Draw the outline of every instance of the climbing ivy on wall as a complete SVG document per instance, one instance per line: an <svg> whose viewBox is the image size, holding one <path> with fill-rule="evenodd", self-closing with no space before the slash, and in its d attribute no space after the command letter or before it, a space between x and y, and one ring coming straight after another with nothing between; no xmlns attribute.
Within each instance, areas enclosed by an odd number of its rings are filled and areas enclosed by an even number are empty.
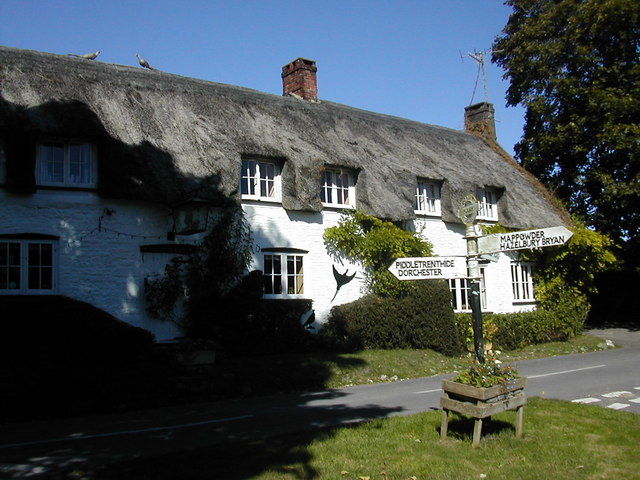
<svg viewBox="0 0 640 480"><path fill-rule="evenodd" d="M352 211L343 215L337 226L328 228L323 235L325 245L330 254L338 258L346 258L359 263L363 266L365 273L365 285L370 292L383 297L400 297L408 292L408 283L397 280L387 269L396 258L430 256L432 252L432 245L428 242L421 239L414 233L407 231L392 223L358 211Z"/></svg>
<svg viewBox="0 0 640 480"><path fill-rule="evenodd" d="M240 282L243 275L252 263L252 236L241 209L236 206L221 211L212 227L187 263L171 262L165 269L164 275L157 279L147 282L145 292L148 313L161 320L171 320L180 326L187 338L195 339L200 338L218 339L221 335L221 326L233 313L237 306L238 298L232 301L230 293ZM178 306L182 301L184 307L181 312ZM259 298L263 292L257 291L255 296ZM259 290L261 285L256 284L255 290Z"/></svg>

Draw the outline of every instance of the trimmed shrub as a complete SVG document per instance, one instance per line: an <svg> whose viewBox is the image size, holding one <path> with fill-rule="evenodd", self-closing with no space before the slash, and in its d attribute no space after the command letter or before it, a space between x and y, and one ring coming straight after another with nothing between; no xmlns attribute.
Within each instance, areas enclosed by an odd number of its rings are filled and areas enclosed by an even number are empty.
<svg viewBox="0 0 640 480"><path fill-rule="evenodd" d="M223 350L233 356L249 356L300 353L315 349L314 335L302 325L301 320L302 315L311 309L312 301L305 299L293 299L289 300L261 300L254 313L243 312L243 315L232 317L235 322L233 325L229 324L221 339Z"/></svg>
<svg viewBox="0 0 640 480"><path fill-rule="evenodd" d="M512 350L519 349L529 345L558 341L565 341L582 333L583 326L589 308L580 309L574 302L568 300L563 304L559 304L557 309L551 310L541 308L534 311L498 314L483 314L483 319L485 338L485 344L492 343L493 349ZM456 321L462 342L467 345L473 344L472 318L470 314L456 314Z"/></svg>
<svg viewBox="0 0 640 480"><path fill-rule="evenodd" d="M0 414L0 421L43 418L50 416L67 416L111 410L129 405L143 405L148 401L149 393L165 383L162 372L152 366L155 356L153 335L146 330L132 326L89 304L61 296L0 296L0 307L3 314L3 333L0 338L0 382L3 386Z"/></svg>
<svg viewBox="0 0 640 480"><path fill-rule="evenodd" d="M300 320L303 314L311 309L312 301L307 299L273 300L263 300L263 276L261 271L253 271L242 278L239 284L232 288L228 294L222 298L214 305L208 306L208 314L207 321L200 319L197 323L198 328L197 333L192 339L204 339L213 341L219 354L230 356L251 356L282 353L293 353L307 351L313 347L314 335L304 328ZM197 332L191 330L192 335Z"/></svg>
<svg viewBox="0 0 640 480"><path fill-rule="evenodd" d="M130 325L87 303L62 296L1 296L0 307L3 313L3 333L0 337L0 355L22 363L31 361L60 362L76 366L88 363L111 363L120 364L136 362L150 354L154 344L154 336L149 331Z"/></svg>
<svg viewBox="0 0 640 480"><path fill-rule="evenodd" d="M348 304L337 306L332 309L329 321L320 331L320 336L328 344L340 350L351 351L365 349L399 349L404 348L431 349L453 357L463 351L453 313L449 288L445 282L437 281L424 281L412 282L407 295L399 299L369 295Z"/></svg>

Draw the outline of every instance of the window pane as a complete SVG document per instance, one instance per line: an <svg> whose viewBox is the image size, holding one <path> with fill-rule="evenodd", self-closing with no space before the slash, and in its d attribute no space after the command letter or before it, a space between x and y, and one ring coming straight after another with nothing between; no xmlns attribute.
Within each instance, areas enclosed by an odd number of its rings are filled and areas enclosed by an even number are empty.
<svg viewBox="0 0 640 480"><path fill-rule="evenodd" d="M40 280L39 275L40 271L39 268L33 267L29 267L28 270L28 289L39 289L40 287Z"/></svg>
<svg viewBox="0 0 640 480"><path fill-rule="evenodd" d="M288 273L287 282L287 293L292 294L303 294L303 256L288 255L287 258L287 275Z"/></svg>
<svg viewBox="0 0 640 480"><path fill-rule="evenodd" d="M347 174L343 174L339 176L338 188L342 191L339 197L338 203L346 205L349 204L349 178Z"/></svg>
<svg viewBox="0 0 640 480"><path fill-rule="evenodd" d="M0 289L19 289L21 284L20 265L20 243L13 242L0 243Z"/></svg>
<svg viewBox="0 0 640 480"><path fill-rule="evenodd" d="M271 255L264 255L264 273L265 275L269 275L273 273L273 256Z"/></svg>
<svg viewBox="0 0 640 480"><path fill-rule="evenodd" d="M20 267L8 267L0 266L0 289L20 289Z"/></svg>
<svg viewBox="0 0 640 480"><path fill-rule="evenodd" d="M74 184L89 184L91 181L91 147L87 144L70 144L69 149L69 183Z"/></svg>
<svg viewBox="0 0 640 480"><path fill-rule="evenodd" d="M256 162L249 160L243 160L242 163L241 192L244 195L255 195L255 188L256 166Z"/></svg>
<svg viewBox="0 0 640 480"><path fill-rule="evenodd" d="M440 197L439 185L429 182L419 182L416 191L416 195L414 207L414 210L431 213L439 213L439 208L438 204Z"/></svg>
<svg viewBox="0 0 640 480"><path fill-rule="evenodd" d="M321 190L321 200L323 203L335 205L351 205L351 197L350 199L352 181L352 177L350 173L343 173L336 171L324 171Z"/></svg>
<svg viewBox="0 0 640 480"><path fill-rule="evenodd" d="M264 254L264 282L265 294L276 294L282 292L281 263L281 259L279 255Z"/></svg>
<svg viewBox="0 0 640 480"><path fill-rule="evenodd" d="M40 244L28 244L28 264L31 268L31 266L39 266L41 262L40 261Z"/></svg>
<svg viewBox="0 0 640 480"><path fill-rule="evenodd" d="M27 281L28 289L51 289L53 285L52 278L53 271L52 266L52 252L53 248L51 244L45 243L28 243L28 270Z"/></svg>
<svg viewBox="0 0 640 480"><path fill-rule="evenodd" d="M280 276L274 276L274 281L273 283L274 287L274 291L273 293L277 294L281 294L282 292L282 277Z"/></svg>
<svg viewBox="0 0 640 480"><path fill-rule="evenodd" d="M265 163L263 162L259 164L260 176L260 196L265 197L271 198L275 197L275 164Z"/></svg>
<svg viewBox="0 0 640 480"><path fill-rule="evenodd" d="M44 143L41 148L41 170L42 180L47 183L64 183L64 144L60 143Z"/></svg>
<svg viewBox="0 0 640 480"><path fill-rule="evenodd" d="M526 300L524 301L534 300L533 278L532 275L533 270L531 265L512 263L511 268L512 284L513 300Z"/></svg>
<svg viewBox="0 0 640 480"><path fill-rule="evenodd" d="M457 280L455 279L450 279L448 280L450 291L451 289L452 297L452 305L455 311L460 309L458 300L457 295Z"/></svg>
<svg viewBox="0 0 640 480"><path fill-rule="evenodd" d="M332 198L332 193L331 189L332 181L332 173L324 171L323 176L323 183L321 191L321 201L325 203L333 203Z"/></svg>
<svg viewBox="0 0 640 480"><path fill-rule="evenodd" d="M249 196L274 199L278 196L277 191L277 183L279 180L279 168L276 163L268 162L260 162L253 160L243 160L242 164L241 187L241 194Z"/></svg>

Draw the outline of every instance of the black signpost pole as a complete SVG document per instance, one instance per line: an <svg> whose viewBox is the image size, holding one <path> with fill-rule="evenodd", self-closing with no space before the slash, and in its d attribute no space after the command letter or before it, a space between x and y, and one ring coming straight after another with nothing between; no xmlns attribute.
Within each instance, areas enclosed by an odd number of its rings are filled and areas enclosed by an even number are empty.
<svg viewBox="0 0 640 480"><path fill-rule="evenodd" d="M468 272L470 287L470 296L469 300L472 312L474 339L474 349L476 358L480 364L484 363L483 319L482 320L480 282L481 279L478 258L478 249L477 240L478 236L475 231L473 224L467 224L465 237L467 241L467 258Z"/></svg>

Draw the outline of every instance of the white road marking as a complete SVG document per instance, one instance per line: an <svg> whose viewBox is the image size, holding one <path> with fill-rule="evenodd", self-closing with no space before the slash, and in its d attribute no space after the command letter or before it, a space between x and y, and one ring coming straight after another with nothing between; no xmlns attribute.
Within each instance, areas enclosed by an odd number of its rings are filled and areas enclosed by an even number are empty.
<svg viewBox="0 0 640 480"><path fill-rule="evenodd" d="M98 434L71 434L70 436L50 439L38 440L28 442L0 445L0 449L58 442L82 440L108 437L153 432L168 430L173 430L205 425L221 423L253 417L253 415L242 415L244 416L230 417L205 421L183 424L160 427L153 427L141 429L136 429L102 433Z"/></svg>
<svg viewBox="0 0 640 480"><path fill-rule="evenodd" d="M620 410L626 408L630 406L629 404L615 403L612 404L607 406L607 408L610 408L616 410Z"/></svg>
<svg viewBox="0 0 640 480"><path fill-rule="evenodd" d="M602 400L596 398L590 397L586 397L588 398L584 398L572 400L573 403L578 403L587 404L599 402Z"/></svg>
<svg viewBox="0 0 640 480"><path fill-rule="evenodd" d="M528 376L529 379L536 378L558 375L577 372L587 370L605 367L607 365L594 365L596 366L585 367L576 369L554 372L544 374L534 375Z"/></svg>
<svg viewBox="0 0 640 480"><path fill-rule="evenodd" d="M413 392L414 394L418 394L431 393L438 392L442 390L443 389L440 388L436 389L423 391Z"/></svg>
<svg viewBox="0 0 640 480"><path fill-rule="evenodd" d="M626 391L614 391L616 392L612 392L605 394L601 396L608 398L615 398L631 396L634 395L630 392Z"/></svg>

